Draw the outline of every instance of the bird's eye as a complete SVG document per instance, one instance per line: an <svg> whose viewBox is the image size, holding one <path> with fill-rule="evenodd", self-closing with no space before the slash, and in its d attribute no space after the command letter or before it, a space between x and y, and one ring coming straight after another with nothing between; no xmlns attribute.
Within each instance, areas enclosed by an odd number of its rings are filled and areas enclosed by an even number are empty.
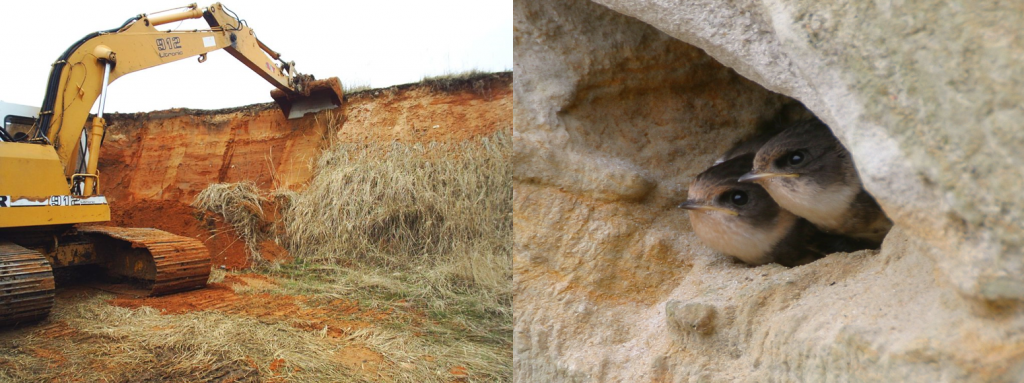
<svg viewBox="0 0 1024 383"><path fill-rule="evenodd" d="M787 154L787 164L791 166L798 165L804 162L806 156L804 152L798 150Z"/></svg>
<svg viewBox="0 0 1024 383"><path fill-rule="evenodd" d="M747 193L740 191L734 191L730 197L730 201L735 205L741 206L747 204L749 200Z"/></svg>

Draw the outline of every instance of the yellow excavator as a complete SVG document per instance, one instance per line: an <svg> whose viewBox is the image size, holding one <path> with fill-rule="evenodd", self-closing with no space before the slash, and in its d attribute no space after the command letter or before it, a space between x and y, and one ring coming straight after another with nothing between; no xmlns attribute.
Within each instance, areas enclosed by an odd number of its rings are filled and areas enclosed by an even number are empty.
<svg viewBox="0 0 1024 383"><path fill-rule="evenodd" d="M70 46L53 64L39 116L0 116L0 305L0 325L12 325L46 318L54 302L54 269L87 265L111 275L143 282L150 295L162 295L205 287L210 270L209 252L200 241L154 229L82 225L110 221L110 207L100 191L100 177L97 166L105 130L104 110L108 84L123 75L195 56L202 63L209 52L223 49L276 87L270 94L288 118L299 118L306 113L341 106L343 92L337 77L319 81L295 71L295 63L282 61L279 54L261 42L246 22L219 3L202 9L195 5L133 17L118 28L92 33ZM157 29L163 24L203 17L210 29L181 31ZM98 100L98 113L90 118L90 111Z"/></svg>

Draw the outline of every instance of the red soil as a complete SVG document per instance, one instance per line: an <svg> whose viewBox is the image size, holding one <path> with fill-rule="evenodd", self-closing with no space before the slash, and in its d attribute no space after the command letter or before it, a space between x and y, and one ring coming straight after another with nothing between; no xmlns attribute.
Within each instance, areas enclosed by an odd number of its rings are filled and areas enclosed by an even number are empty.
<svg viewBox="0 0 1024 383"><path fill-rule="evenodd" d="M44 337L54 339L75 339L83 335L77 329L72 327L63 321L54 321L39 329L38 334Z"/></svg>
<svg viewBox="0 0 1024 383"><path fill-rule="evenodd" d="M362 92L349 98L346 105L344 126L338 133L338 138L344 142L388 142L392 141L407 142L457 142L491 134L504 129L511 130L512 92L510 81L506 83L499 80L483 91L465 90L449 93L433 92L429 88L419 87L406 90L377 90Z"/></svg>
<svg viewBox="0 0 1024 383"><path fill-rule="evenodd" d="M175 200L143 200L139 201L122 201L112 204L112 218L108 225L123 227L150 227L180 235L199 239L208 247L213 267L222 267L231 270L241 269L250 266L250 259L246 251L245 244L235 233L232 227L224 222L219 216L207 213L200 213L190 206ZM287 258L287 251L277 246L274 258Z"/></svg>
<svg viewBox="0 0 1024 383"><path fill-rule="evenodd" d="M334 356L334 359L354 371L358 371L367 376L377 376L386 363L383 355L364 347L356 346L348 346L337 351Z"/></svg>
<svg viewBox="0 0 1024 383"><path fill-rule="evenodd" d="M284 359L279 358L277 359L276 359L270 363L269 368L273 373L277 374L285 366L286 362Z"/></svg>
<svg viewBox="0 0 1024 383"><path fill-rule="evenodd" d="M135 308L146 306L160 310L162 314L179 314L187 312L209 310L258 318L265 321L286 322L297 328L309 331L323 331L326 327L326 334L334 338L340 338L354 330L372 326L372 322L386 318L391 313L372 310L362 310L356 301L338 299L327 302L313 302L310 297L304 296L276 295L265 293L236 293L234 288L251 287L258 291L276 283L272 278L254 274L228 275L222 283L210 283L203 289L161 297L149 297L119 296L111 299L107 302L118 307Z"/></svg>

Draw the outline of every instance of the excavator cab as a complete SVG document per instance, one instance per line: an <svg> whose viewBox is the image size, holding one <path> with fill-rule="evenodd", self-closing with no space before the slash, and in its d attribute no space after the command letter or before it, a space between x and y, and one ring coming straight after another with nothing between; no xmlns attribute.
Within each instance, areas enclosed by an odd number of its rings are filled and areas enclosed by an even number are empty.
<svg viewBox="0 0 1024 383"><path fill-rule="evenodd" d="M39 110L37 107L0 102L0 141L11 142L24 141L35 123Z"/></svg>

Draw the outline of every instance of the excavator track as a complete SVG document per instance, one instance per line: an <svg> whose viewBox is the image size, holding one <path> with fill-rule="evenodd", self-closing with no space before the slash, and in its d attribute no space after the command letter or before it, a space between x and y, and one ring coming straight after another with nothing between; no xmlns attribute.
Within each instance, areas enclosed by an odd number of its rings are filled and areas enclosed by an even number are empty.
<svg viewBox="0 0 1024 383"><path fill-rule="evenodd" d="M51 266L43 254L9 242L0 242L0 325L12 325L34 321L45 318L49 313L54 301L54 289L55 285Z"/></svg>
<svg viewBox="0 0 1024 383"><path fill-rule="evenodd" d="M112 273L148 282L150 286L149 295L156 296L197 289L204 287L209 277L211 261L206 247L198 240L148 228L126 228L97 226L79 227L79 232L84 233L92 239L102 257L108 259L106 267Z"/></svg>

